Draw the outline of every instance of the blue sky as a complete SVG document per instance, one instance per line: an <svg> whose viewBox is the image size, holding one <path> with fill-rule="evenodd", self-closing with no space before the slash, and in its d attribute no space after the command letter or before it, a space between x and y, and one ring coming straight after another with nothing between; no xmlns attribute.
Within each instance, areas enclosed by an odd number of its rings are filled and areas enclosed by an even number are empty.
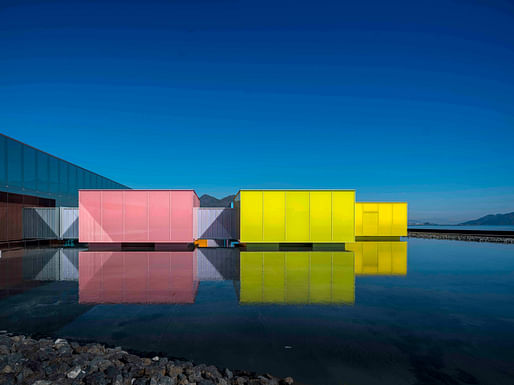
<svg viewBox="0 0 514 385"><path fill-rule="evenodd" d="M487 214L514 211L514 5L506 1L363 1L347 4L341 1L129 1L0 1L0 132L135 188L191 188L220 197L244 188L356 188L358 200L408 200L410 218L450 223Z"/></svg>

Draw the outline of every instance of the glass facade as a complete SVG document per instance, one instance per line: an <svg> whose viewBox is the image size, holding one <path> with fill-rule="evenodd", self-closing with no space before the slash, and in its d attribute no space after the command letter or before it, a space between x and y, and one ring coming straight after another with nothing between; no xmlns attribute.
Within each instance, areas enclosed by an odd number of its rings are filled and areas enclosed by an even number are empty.
<svg viewBox="0 0 514 385"><path fill-rule="evenodd" d="M63 206L78 207L78 189L126 189L127 187L123 185L31 147L4 135L0 134L0 191L12 193L36 196L55 200L55 206Z"/></svg>

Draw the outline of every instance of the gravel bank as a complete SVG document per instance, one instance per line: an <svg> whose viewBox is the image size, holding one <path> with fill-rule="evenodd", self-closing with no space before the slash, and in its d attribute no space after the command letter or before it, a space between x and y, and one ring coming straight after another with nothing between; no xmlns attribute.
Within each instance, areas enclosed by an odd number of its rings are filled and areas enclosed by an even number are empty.
<svg viewBox="0 0 514 385"><path fill-rule="evenodd" d="M267 374L261 376L250 372L217 368L213 366L195 365L191 362L171 360L161 357L145 358L130 354L119 347L109 348L99 344L89 344L83 345L61 339L41 339L37 340L20 335L11 335L4 332L0 336L0 384L19 384L42 385L58 384L117 385L257 385L265 384L272 385L288 385L294 383L291 377L280 379Z"/></svg>
<svg viewBox="0 0 514 385"><path fill-rule="evenodd" d="M408 231L408 237L417 238L437 239L450 240L470 241L477 242L488 242L503 243L514 244L514 238L508 237L497 237L493 235L473 234L451 233L444 233L440 232L436 233L432 232L422 232L418 231L414 232Z"/></svg>

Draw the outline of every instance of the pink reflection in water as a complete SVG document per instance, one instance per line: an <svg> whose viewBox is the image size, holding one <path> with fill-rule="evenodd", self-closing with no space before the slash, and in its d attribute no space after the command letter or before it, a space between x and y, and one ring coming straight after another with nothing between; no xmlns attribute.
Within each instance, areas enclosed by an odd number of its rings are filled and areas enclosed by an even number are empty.
<svg viewBox="0 0 514 385"><path fill-rule="evenodd" d="M79 303L142 303L181 304L194 303L198 286L197 273L197 260L196 251L173 252L103 251L86 251L79 254Z"/></svg>

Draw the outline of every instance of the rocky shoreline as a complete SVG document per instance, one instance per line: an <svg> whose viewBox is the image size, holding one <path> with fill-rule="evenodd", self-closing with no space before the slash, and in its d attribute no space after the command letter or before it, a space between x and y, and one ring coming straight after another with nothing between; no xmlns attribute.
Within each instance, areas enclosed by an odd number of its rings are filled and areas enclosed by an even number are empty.
<svg viewBox="0 0 514 385"><path fill-rule="evenodd" d="M514 238L510 237L500 237L492 235L476 234L450 233L434 232L408 231L408 237L415 238L437 239L446 240L473 241L471 242L488 242L501 243L514 244Z"/></svg>
<svg viewBox="0 0 514 385"><path fill-rule="evenodd" d="M128 353L119 347L109 348L97 343L81 344L63 339L52 340L47 338L35 339L21 335L14 335L4 332L0 336L0 384L15 384L48 385L52 384L89 385L221 385L289 385L295 382L289 377L281 379L268 374L260 375L247 371L223 369L203 364L196 365L189 361L173 360L158 356L147 358Z"/></svg>

